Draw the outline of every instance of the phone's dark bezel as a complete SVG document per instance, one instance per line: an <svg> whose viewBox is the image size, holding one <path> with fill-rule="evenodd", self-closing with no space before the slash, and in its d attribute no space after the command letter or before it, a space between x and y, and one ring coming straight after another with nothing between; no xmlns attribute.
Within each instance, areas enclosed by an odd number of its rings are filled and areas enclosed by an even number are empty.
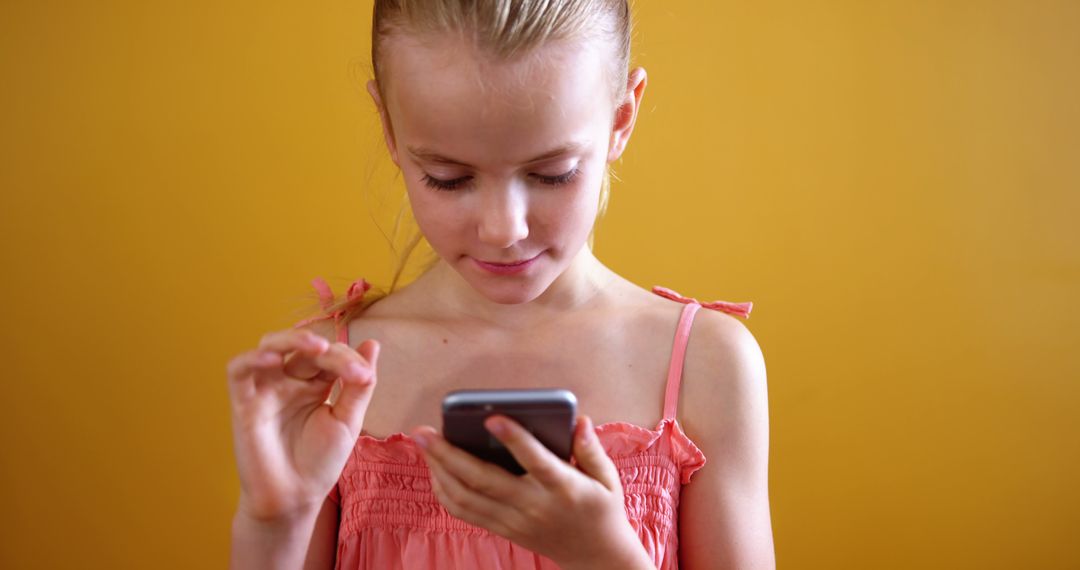
<svg viewBox="0 0 1080 570"><path fill-rule="evenodd" d="M520 475L526 472L507 449L486 430L482 423L486 418L497 413L513 419L524 427L557 456L566 461L570 461L574 425L577 411L577 400L573 393L565 389L507 389L503 390L458 390L448 393L443 401L443 436L452 444L480 458L500 466L512 473Z"/></svg>

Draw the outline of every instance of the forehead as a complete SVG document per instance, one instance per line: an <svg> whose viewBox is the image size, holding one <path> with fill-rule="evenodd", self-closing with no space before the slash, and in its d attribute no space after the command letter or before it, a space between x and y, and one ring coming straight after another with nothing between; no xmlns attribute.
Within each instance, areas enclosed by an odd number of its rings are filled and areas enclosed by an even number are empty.
<svg viewBox="0 0 1080 570"><path fill-rule="evenodd" d="M514 60L497 60L479 51L462 38L445 35L425 38L399 37L384 52L385 84L383 90L398 146L406 145L437 149L471 164L510 162L526 159L567 141L595 138L602 129L608 129L614 108L604 52L593 42L550 43Z"/></svg>

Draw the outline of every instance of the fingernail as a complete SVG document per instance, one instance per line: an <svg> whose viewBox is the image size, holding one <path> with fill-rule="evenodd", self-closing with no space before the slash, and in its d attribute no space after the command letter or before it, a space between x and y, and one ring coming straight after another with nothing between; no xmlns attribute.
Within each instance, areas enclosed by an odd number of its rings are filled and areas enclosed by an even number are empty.
<svg viewBox="0 0 1080 570"><path fill-rule="evenodd" d="M413 440L420 448L425 449L429 446L429 442L426 436L418 432L411 435Z"/></svg>
<svg viewBox="0 0 1080 570"><path fill-rule="evenodd" d="M365 376L369 371L369 369L363 366L358 363L353 363L349 365L349 371L351 375L357 378L361 378Z"/></svg>
<svg viewBox="0 0 1080 570"><path fill-rule="evenodd" d="M497 436L505 435L507 431L506 423L496 418L490 418L485 421L485 427L492 433Z"/></svg>

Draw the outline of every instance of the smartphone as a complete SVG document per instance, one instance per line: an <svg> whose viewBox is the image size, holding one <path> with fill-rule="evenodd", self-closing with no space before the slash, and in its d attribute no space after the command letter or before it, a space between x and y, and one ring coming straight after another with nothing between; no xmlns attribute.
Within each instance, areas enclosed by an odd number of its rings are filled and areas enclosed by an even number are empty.
<svg viewBox="0 0 1080 570"><path fill-rule="evenodd" d="M459 390L448 393L443 399L443 435L446 440L482 459L500 466L514 474L520 475L526 473L512 455L483 425L485 418L497 414L507 416L520 424L557 456L566 461L570 461L574 426L577 413L577 398L571 391L564 389L503 389L499 390Z"/></svg>

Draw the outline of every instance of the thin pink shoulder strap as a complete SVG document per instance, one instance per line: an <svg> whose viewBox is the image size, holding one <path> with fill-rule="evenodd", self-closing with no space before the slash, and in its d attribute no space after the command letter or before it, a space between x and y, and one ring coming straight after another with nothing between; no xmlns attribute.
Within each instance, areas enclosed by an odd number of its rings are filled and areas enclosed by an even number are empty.
<svg viewBox="0 0 1080 570"><path fill-rule="evenodd" d="M337 340L349 346L349 337L348 328L343 319L338 316L334 317L337 334Z"/></svg>
<svg viewBox="0 0 1080 570"><path fill-rule="evenodd" d="M334 299L334 295L327 282L320 277L316 277L311 283L316 290L320 300L321 305L328 311ZM347 344L349 339L347 327L341 318L342 314L339 312L328 314L326 318L333 318L338 341Z"/></svg>
<svg viewBox="0 0 1080 570"><path fill-rule="evenodd" d="M688 341L694 317L702 305L695 303L687 303L682 311L676 332L671 355L665 393L664 412L664 419L675 419L676 415L682 374Z"/></svg>

